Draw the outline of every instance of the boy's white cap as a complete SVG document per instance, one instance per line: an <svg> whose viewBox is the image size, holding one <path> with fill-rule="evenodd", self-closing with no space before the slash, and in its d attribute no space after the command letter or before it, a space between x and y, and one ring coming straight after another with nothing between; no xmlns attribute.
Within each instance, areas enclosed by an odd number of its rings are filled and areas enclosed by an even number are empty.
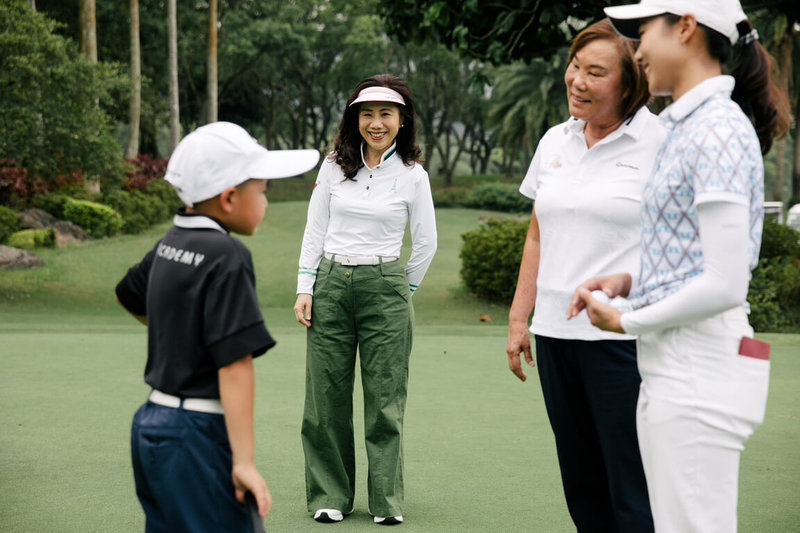
<svg viewBox="0 0 800 533"><path fill-rule="evenodd" d="M350 105L351 106L357 103L366 102L389 102L404 106L406 105L404 99L400 93L390 88L381 86L374 86L372 87L368 87L360 91L357 97Z"/></svg>
<svg viewBox="0 0 800 533"><path fill-rule="evenodd" d="M315 166L319 158L319 151L312 149L290 150L268 150L262 146L241 127L229 122L216 122L201 127L184 137L175 149L168 162L165 178L175 189L182 202L190 207L196 203L216 196L227 188L236 186L250 179L276 179L290 177L306 172Z"/></svg>
<svg viewBox="0 0 800 533"><path fill-rule="evenodd" d="M680 16L692 14L698 22L728 37L732 44L736 43L739 37L737 24L746 18L741 6L739 0L642 0L637 4L623 5L604 8L604 12L608 16L616 30L625 37L631 39L639 39L639 27L644 19L669 13Z"/></svg>

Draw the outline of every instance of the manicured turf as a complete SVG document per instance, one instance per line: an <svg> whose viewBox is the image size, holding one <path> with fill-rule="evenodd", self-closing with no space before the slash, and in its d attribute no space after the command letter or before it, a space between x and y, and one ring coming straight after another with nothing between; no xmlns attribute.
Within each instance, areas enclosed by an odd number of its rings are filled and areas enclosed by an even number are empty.
<svg viewBox="0 0 800 533"><path fill-rule="evenodd" d="M49 265L37 272L0 274L0 477L0 532L123 532L143 530L143 516L135 496L129 458L129 425L132 414L148 393L142 380L146 343L144 327L130 319L112 301L113 284L152 244L160 229L143 235L109 240L42 254ZM460 234L478 224L479 211L439 211L440 252L419 292L414 297L417 320L405 434L407 512L401 531L503 531L574 532L563 501L552 435L546 418L535 370L524 385L508 372L504 354L506 308L475 301L458 284ZM255 238L243 239L253 251L264 315L279 345L257 361L256 432L257 463L270 485L275 505L266 523L268 531L377 531L366 511L366 462L362 446L357 447L359 475L355 512L339 526L313 523L306 510L299 431L303 396L304 332L292 319L295 267L304 215L302 203L272 204L266 223ZM762 335L773 344L773 368L767 419L743 453L740 495L740 532L794 532L800 528L800 335ZM363 443L360 391L356 389L356 440ZM493 323L478 322L481 313L490 314Z"/></svg>

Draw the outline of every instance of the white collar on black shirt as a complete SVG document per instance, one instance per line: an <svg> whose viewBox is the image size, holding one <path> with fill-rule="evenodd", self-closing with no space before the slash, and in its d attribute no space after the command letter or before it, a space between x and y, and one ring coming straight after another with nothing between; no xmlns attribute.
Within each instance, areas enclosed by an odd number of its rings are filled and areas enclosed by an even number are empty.
<svg viewBox="0 0 800 533"><path fill-rule="evenodd" d="M727 75L719 75L705 80L696 85L686 92L676 101L661 112L659 117L663 119L667 119L673 122L679 122L685 118L712 96L717 93L723 93L729 97L734 88L735 82L734 77Z"/></svg>
<svg viewBox="0 0 800 533"><path fill-rule="evenodd" d="M188 213L182 208L174 215L173 224L177 227L188 229L213 229L227 234L228 232L224 225L212 217L202 213Z"/></svg>

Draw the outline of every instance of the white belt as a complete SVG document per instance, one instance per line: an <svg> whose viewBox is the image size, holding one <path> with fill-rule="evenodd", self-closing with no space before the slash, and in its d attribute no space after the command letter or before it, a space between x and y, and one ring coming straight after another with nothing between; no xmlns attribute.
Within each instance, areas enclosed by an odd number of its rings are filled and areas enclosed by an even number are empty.
<svg viewBox="0 0 800 533"><path fill-rule="evenodd" d="M167 394L155 389L153 389L149 395L148 400L153 403L167 407L180 408L187 410L213 414L224 414L223 407L220 400L216 399L194 398L186 398L182 399L176 396Z"/></svg>
<svg viewBox="0 0 800 533"><path fill-rule="evenodd" d="M392 256L384 257L375 255L367 256L348 256L326 252L324 254L326 259L348 266L375 265L392 262L397 260L398 256Z"/></svg>

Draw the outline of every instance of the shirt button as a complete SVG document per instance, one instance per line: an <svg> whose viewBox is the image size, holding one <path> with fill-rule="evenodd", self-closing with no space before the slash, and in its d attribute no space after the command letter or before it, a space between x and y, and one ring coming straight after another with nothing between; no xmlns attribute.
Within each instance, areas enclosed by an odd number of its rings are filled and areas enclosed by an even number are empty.
<svg viewBox="0 0 800 533"><path fill-rule="evenodd" d="M347 270L344 274L345 277L348 278L350 277L350 272L348 271Z"/></svg>
<svg viewBox="0 0 800 533"><path fill-rule="evenodd" d="M370 187L368 186L366 186L366 188L368 191Z"/></svg>

